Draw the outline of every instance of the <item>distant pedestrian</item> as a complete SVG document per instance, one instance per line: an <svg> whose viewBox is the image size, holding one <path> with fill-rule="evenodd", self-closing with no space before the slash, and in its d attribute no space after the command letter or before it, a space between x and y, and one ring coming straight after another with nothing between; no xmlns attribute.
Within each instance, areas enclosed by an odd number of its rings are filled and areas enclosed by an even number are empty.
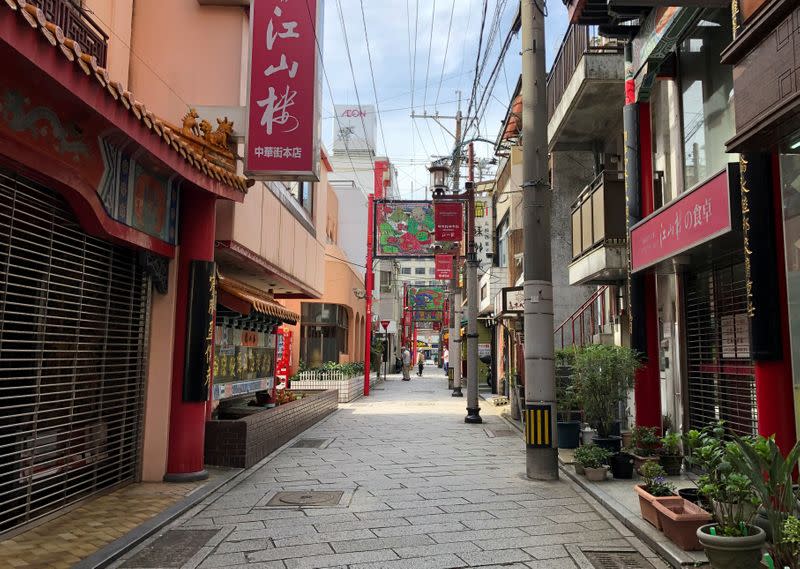
<svg viewBox="0 0 800 569"><path fill-rule="evenodd" d="M418 376L421 377L422 375L425 362L425 356L423 352L419 350L417 359L418 371Z"/></svg>
<svg viewBox="0 0 800 569"><path fill-rule="evenodd" d="M449 350L446 348L444 348L443 355L443 369L446 376L448 374L449 366Z"/></svg>
<svg viewBox="0 0 800 569"><path fill-rule="evenodd" d="M402 381L410 381L411 352L408 347L404 347L402 351Z"/></svg>

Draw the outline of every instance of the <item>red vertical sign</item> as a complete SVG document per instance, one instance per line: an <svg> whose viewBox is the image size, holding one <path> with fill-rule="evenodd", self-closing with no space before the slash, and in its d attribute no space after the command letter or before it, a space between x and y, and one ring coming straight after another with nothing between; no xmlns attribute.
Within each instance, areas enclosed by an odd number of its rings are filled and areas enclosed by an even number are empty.
<svg viewBox="0 0 800 569"><path fill-rule="evenodd" d="M441 201L434 204L435 229L435 237L436 241L461 241L463 232L463 210L461 202L443 202Z"/></svg>
<svg viewBox="0 0 800 569"><path fill-rule="evenodd" d="M448 254L437 254L435 257L435 278L438 280L448 280L452 278L452 264L453 256Z"/></svg>
<svg viewBox="0 0 800 569"><path fill-rule="evenodd" d="M251 0L250 15L251 33L247 129L245 156L245 171L248 176L266 179L319 180L319 164L318 101L320 90L318 76L320 66L317 55L317 30L321 30L318 12L322 4L317 0L290 2L279 0Z"/></svg>

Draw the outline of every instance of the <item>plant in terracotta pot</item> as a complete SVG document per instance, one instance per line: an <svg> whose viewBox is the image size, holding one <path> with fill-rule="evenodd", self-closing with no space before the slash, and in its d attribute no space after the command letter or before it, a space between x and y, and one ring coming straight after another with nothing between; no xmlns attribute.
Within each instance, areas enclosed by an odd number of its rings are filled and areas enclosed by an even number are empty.
<svg viewBox="0 0 800 569"><path fill-rule="evenodd" d="M606 449L595 445L586 445L576 450L575 457L576 463L581 465L585 472L587 479L593 481L601 481L606 479L608 468L607 462L612 453Z"/></svg>
<svg viewBox="0 0 800 569"><path fill-rule="evenodd" d="M643 482L634 488L639 497L640 510L643 518L650 523L661 530L658 514L653 503L656 498L675 495L675 487L666 480L664 470L662 466L656 462L651 461L643 464L640 474Z"/></svg>
<svg viewBox="0 0 800 569"><path fill-rule="evenodd" d="M580 399L587 421L598 432L593 442L613 452L618 452L621 447L621 437L612 437L611 433L618 416L620 403L626 399L628 392L633 386L634 374L640 363L634 351L626 347L610 345L592 345L576 350L574 364L576 393Z"/></svg>
<svg viewBox="0 0 800 569"><path fill-rule="evenodd" d="M658 453L660 456L660 462L668 476L676 476L680 475L683 458L681 447L681 438L679 434L674 432L668 432L665 436L661 438Z"/></svg>
<svg viewBox="0 0 800 569"><path fill-rule="evenodd" d="M784 457L774 438L754 437L734 439L739 451L730 453L732 466L736 472L746 476L760 503L754 523L765 531L768 542L767 547L776 566L794 569L800 568L800 562L795 550L797 543L786 541L784 532L788 518L798 515L798 503L793 487L793 474L800 455L800 442Z"/></svg>
<svg viewBox="0 0 800 569"><path fill-rule="evenodd" d="M658 454L657 452L661 445L661 440L655 427L636 426L632 431L631 441L632 453L634 460L634 467L637 472L641 472L641 468L648 462L658 462Z"/></svg>

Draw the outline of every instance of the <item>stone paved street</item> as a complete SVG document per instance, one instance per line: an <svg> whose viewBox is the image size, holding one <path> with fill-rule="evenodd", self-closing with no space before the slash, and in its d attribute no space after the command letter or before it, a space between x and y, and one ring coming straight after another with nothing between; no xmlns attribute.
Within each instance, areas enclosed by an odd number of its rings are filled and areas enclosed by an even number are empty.
<svg viewBox="0 0 800 569"><path fill-rule="evenodd" d="M218 567L259 569L364 568L415 568L498 567L550 569L594 567L587 559L596 550L638 551L650 561L641 567L667 567L605 511L576 491L569 482L537 483L524 477L524 451L521 436L500 417L496 409L483 402L484 425L465 425L465 400L451 397L440 369L428 368L426 377L406 383L395 377L377 387L372 396L340 407L339 411L302 435L299 439L325 439L321 448L288 447L205 500L166 530L218 530L197 552L182 561L176 549L170 565L162 559L159 566L209 569ZM312 492L341 491L341 499L333 495L334 504L299 507L268 505L278 491L299 491L314 499L327 497ZM145 567L139 548L114 566ZM150 560L170 552L146 549Z"/></svg>

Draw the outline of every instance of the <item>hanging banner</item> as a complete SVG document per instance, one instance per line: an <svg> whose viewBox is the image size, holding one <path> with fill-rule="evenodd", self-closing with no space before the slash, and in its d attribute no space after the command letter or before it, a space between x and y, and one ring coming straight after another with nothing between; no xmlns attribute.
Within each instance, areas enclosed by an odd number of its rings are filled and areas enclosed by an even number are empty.
<svg viewBox="0 0 800 569"><path fill-rule="evenodd" d="M454 242L461 241L463 236L463 208L461 202L449 201L439 201L434 204L436 229L435 230L435 241Z"/></svg>
<svg viewBox="0 0 800 569"><path fill-rule="evenodd" d="M475 209L474 213L475 227L475 250L479 263L479 267L484 271L488 270L492 263L493 245L493 233L494 227L492 211L492 198L487 196L483 197L479 196L475 198Z"/></svg>
<svg viewBox="0 0 800 569"><path fill-rule="evenodd" d="M448 280L452 279L453 272L452 269L453 255L445 254L437 254L435 257L435 279L440 280Z"/></svg>
<svg viewBox="0 0 800 569"><path fill-rule="evenodd" d="M317 35L321 33L322 3L318 0L306 0L302 2L288 2L280 0L250 0L250 59L245 152L245 176L266 180L285 180L318 181L320 156L319 113L321 90L319 53Z"/></svg>
<svg viewBox="0 0 800 569"><path fill-rule="evenodd" d="M189 295L187 303L187 327L182 393L182 400L186 402L203 402L208 400L209 392L213 377L214 336L216 303L216 264L212 261L193 260L190 265L189 288Z"/></svg>
<svg viewBox="0 0 800 569"><path fill-rule="evenodd" d="M443 311L437 310L412 310L412 318L413 322L417 323L422 322L441 322L443 319Z"/></svg>
<svg viewBox="0 0 800 569"><path fill-rule="evenodd" d="M442 287L435 287L428 286L424 287L408 287L408 304L411 309L417 310L438 311L440 312L444 310L445 302L445 289Z"/></svg>
<svg viewBox="0 0 800 569"><path fill-rule="evenodd" d="M428 201L393 201L375 200L375 215L374 258L429 258L433 257L434 214L432 202Z"/></svg>

